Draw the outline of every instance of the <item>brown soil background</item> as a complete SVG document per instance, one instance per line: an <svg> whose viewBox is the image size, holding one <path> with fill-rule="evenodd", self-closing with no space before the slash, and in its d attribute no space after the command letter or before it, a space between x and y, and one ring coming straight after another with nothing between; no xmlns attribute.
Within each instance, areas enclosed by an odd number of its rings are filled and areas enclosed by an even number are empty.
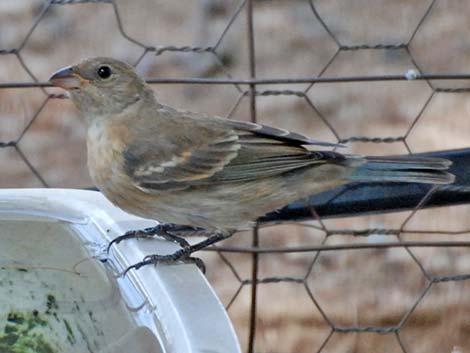
<svg viewBox="0 0 470 353"><path fill-rule="evenodd" d="M321 252L308 279L309 286L319 304L331 321L339 325L396 325L416 301L428 283L406 249ZM47 96L39 89L0 89L0 141L16 140L28 126L18 146L49 186L79 188L92 186L86 170L84 124L68 100L51 99L32 120ZM119 31L112 6L105 4L82 4L51 7L20 51L21 58L34 76L44 82L54 70L85 57L104 55L135 62L144 51L123 37ZM341 138L353 136L383 137L404 135L432 93L430 86L422 81L404 82L317 84L307 94ZM338 48L314 16L307 0L275 1L256 1L254 10L257 75L262 78L315 76L320 73ZM163 0L116 0L124 29L131 37L151 46L176 45L205 46L214 44L238 5L238 1L220 0L177 1ZM303 285L294 283L260 284L256 352L316 352L331 330L309 297ZM341 0L323 0L314 2L322 18L341 43L347 45L407 42L431 1ZM406 352L470 352L470 283L464 281L435 284L423 298L399 333ZM470 40L468 36L470 0L437 0L408 48L422 71L428 73L466 73L470 63ZM223 70L210 54L166 53L158 56L148 52L137 68L145 77L226 77L227 72L238 78L247 78L246 15L242 12L226 35L218 51L226 66ZM470 128L468 93L435 93L406 140L412 152L417 152L467 147ZM322 140L337 141L331 130L300 97L258 97L259 121L301 132ZM234 86L184 85L153 85L158 97L165 102L181 108L224 116L229 113L240 94ZM401 74L415 68L406 50L382 50L341 51L323 76ZM403 235L406 240L468 240L468 235L433 235L425 231L464 231L470 228L468 205L417 211L404 229L425 232ZM1 0L0 5L0 49L18 48L40 12L43 1ZM402 352L395 334L357 333L334 333L321 352ZM427 272L440 275L469 273L468 249L411 249ZM282 276L301 278L306 274L315 254L264 255L260 256L260 278ZM13 148L0 149L1 162L0 187L42 187L41 183ZM300 226L280 226L261 230L261 244L270 246L321 244L325 234L314 229ZM241 283L217 254L204 253L210 281L225 305L231 301ZM399 228L410 213L325 220L327 229ZM228 310L244 349L247 345L250 287L245 285ZM0 82L32 80L15 55L0 55ZM405 145L401 142L389 144L351 143L346 152L377 154L407 153ZM250 278L250 255L228 255L242 279ZM376 235L363 240L343 235L328 237L326 244L391 240L395 238ZM248 120L248 100L244 99L234 112L232 118ZM226 244L251 245L250 233L241 233ZM304 89L306 85L270 85L258 89ZM431 82L436 87L466 87L466 82Z"/></svg>

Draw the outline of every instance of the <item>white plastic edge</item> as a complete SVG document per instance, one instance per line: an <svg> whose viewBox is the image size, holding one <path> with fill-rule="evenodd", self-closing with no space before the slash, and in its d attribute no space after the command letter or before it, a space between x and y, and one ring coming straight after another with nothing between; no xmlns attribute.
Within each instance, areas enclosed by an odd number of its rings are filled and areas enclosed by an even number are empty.
<svg viewBox="0 0 470 353"><path fill-rule="evenodd" d="M166 266L162 265L157 267L147 266L130 275L133 283L146 293L146 298L151 306L155 308L156 322L165 333L163 340L165 352L186 353L237 353L241 352L233 327L223 306L201 272L193 265L180 265ZM104 243L130 229L139 229L153 225L156 221L150 221L128 214L115 207L99 192L69 189L0 189L0 217L18 215L36 216L66 221L79 226L91 223L99 230ZM121 243L113 254L128 266L139 261L145 256L153 252L164 253L173 252L177 246L166 241L140 242L132 240ZM158 249L148 244L158 243Z"/></svg>

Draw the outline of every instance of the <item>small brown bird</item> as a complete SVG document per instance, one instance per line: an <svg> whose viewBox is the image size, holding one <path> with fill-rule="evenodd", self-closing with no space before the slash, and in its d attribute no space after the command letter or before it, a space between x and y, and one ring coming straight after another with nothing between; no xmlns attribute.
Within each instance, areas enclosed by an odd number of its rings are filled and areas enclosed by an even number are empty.
<svg viewBox="0 0 470 353"><path fill-rule="evenodd" d="M451 183L455 178L445 170L451 165L448 160L407 156L381 157L365 157L328 151L312 151L305 146L338 146L333 144L321 142L281 129L178 110L158 102L151 89L130 65L110 58L93 58L58 71L50 79L53 84L69 91L71 99L84 116L87 124L88 167L92 180L110 201L127 212L147 218L160 220L167 223L150 230L130 233L121 238L157 233L182 245L182 249L171 256L151 256L135 266L169 260L185 260L193 252L229 236L237 230L248 227L260 216L302 198L351 182L413 182L439 184ZM202 228L214 234L206 240L191 246L183 239L175 235L175 231L186 228Z"/></svg>

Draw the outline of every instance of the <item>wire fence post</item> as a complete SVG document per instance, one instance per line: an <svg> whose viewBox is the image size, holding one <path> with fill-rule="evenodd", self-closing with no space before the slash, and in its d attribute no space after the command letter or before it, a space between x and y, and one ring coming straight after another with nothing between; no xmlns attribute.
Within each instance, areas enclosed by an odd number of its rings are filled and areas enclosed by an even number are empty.
<svg viewBox="0 0 470 353"><path fill-rule="evenodd" d="M249 328L248 353L253 353L254 351L257 321L257 294L258 272L258 253L252 253L251 296L251 302ZM247 21L247 38L249 62L249 75L250 79L256 79L256 62L255 45L253 21L253 0L248 0L246 5ZM249 86L250 110L250 115L251 121L255 123L257 122L256 96L256 84L252 82ZM252 233L252 246L256 249L259 245L259 233L258 226L255 226Z"/></svg>

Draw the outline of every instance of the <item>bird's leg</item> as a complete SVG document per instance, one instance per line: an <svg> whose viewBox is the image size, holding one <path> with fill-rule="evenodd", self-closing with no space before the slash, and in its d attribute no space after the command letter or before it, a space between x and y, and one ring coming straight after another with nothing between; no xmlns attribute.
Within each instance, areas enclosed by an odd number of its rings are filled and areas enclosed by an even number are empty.
<svg viewBox="0 0 470 353"><path fill-rule="evenodd" d="M139 230L132 230L127 232L123 235L117 237L110 242L107 248L108 254L110 249L113 244L117 244L124 240L130 239L149 238L156 236L160 237L164 239L178 244L183 248L189 247L190 245L185 239L179 236L174 233L192 233L200 231L201 229L189 226L173 224L171 223L161 223L156 226Z"/></svg>
<svg viewBox="0 0 470 353"><path fill-rule="evenodd" d="M202 261L198 258L190 257L191 254L195 252L203 249L220 241L228 238L236 232L231 230L229 231L218 231L206 239L200 242L181 249L172 254L164 255L151 255L147 256L141 261L129 267L124 271L124 275L132 269L137 270L144 266L152 264L156 265L159 264L174 264L179 262L186 263L195 263L205 273L205 267Z"/></svg>

